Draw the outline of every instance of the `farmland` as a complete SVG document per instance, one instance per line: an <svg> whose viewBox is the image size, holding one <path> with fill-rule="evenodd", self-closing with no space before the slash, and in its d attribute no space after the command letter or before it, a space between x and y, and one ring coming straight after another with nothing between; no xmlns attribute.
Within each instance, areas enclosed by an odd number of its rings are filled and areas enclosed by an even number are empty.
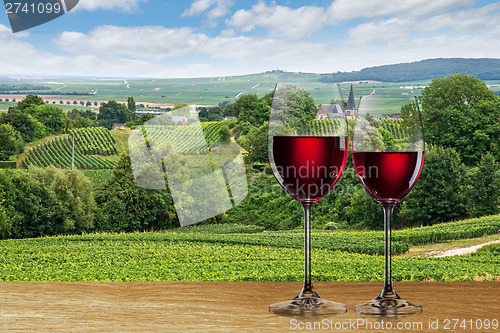
<svg viewBox="0 0 500 333"><path fill-rule="evenodd" d="M73 130L70 134L75 136L75 154L74 162L76 167L82 169L114 169L116 162L93 155L102 155L109 156L118 154L114 139L106 128L86 128ZM23 161L25 167L33 166L46 167L51 165L62 168L66 168L71 167L72 163L73 149L73 144L69 136L59 136L50 141L45 142L30 150Z"/></svg>
<svg viewBox="0 0 500 333"><path fill-rule="evenodd" d="M302 277L302 252L299 233L262 233L260 228L238 225L206 225L153 233L109 234L90 234L78 236L65 236L18 240L4 240L0 242L0 254L3 259L0 265L0 280L7 281L300 281ZM379 281L383 279L383 256L359 253L371 248L373 243L382 238L382 232L362 233L313 232L313 276L315 281ZM492 251L462 256L441 258L403 257L394 259L394 280L399 281L459 281L490 280L500 277L500 257ZM409 231L394 232L396 239L431 241L426 234L438 229L450 239L470 237L470 233L459 232L472 224L482 225L482 229L476 236L498 232L500 216L458 222ZM340 251L337 246L343 237L357 252ZM366 238L374 241L366 242Z"/></svg>

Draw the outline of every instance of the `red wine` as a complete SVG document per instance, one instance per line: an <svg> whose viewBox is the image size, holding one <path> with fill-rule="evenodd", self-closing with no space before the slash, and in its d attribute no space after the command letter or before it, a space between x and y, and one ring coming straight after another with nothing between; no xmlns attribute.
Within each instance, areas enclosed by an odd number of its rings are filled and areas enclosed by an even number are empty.
<svg viewBox="0 0 500 333"><path fill-rule="evenodd" d="M381 201L394 200L399 201L409 194L413 186L418 178L423 165L424 153L415 151L411 152L353 152L353 161L358 176L367 192L377 201Z"/></svg>
<svg viewBox="0 0 500 333"><path fill-rule="evenodd" d="M275 136L273 139L273 156L274 166L273 170L276 178L282 187L295 199L299 201L306 200L311 200L315 201L320 199L329 192L331 188L339 178L343 171L347 160L347 137L341 146L341 137L316 137L294 136Z"/></svg>

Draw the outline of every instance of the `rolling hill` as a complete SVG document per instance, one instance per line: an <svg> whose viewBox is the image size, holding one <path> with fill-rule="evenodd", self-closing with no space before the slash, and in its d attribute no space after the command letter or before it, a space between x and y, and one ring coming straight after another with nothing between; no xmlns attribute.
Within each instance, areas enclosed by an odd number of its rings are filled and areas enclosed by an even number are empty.
<svg viewBox="0 0 500 333"><path fill-rule="evenodd" d="M500 59L483 58L479 59L453 58L439 58L437 59L429 59L416 62L379 66L366 68L359 71L347 72L340 72L323 75L319 81L327 83L350 81L365 81L400 82L429 80L440 77L448 76L454 73L460 72L464 74L473 75L483 80L500 80Z"/></svg>

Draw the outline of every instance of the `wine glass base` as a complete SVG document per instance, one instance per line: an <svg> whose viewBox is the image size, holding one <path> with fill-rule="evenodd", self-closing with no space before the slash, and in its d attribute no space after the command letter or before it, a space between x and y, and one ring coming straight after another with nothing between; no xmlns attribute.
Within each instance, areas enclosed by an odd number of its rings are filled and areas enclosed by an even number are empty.
<svg viewBox="0 0 500 333"><path fill-rule="evenodd" d="M356 314L371 315L391 316L404 315L417 314L423 312L423 306L411 303L401 298L395 293L391 295L380 295L374 299L364 304L360 304L355 306L354 310Z"/></svg>
<svg viewBox="0 0 500 333"><path fill-rule="evenodd" d="M296 297L294 299L273 304L269 306L269 311L274 314L286 316L301 315L305 316L326 315L342 314L347 312L347 305L327 300L321 297L313 291L305 293L303 292Z"/></svg>

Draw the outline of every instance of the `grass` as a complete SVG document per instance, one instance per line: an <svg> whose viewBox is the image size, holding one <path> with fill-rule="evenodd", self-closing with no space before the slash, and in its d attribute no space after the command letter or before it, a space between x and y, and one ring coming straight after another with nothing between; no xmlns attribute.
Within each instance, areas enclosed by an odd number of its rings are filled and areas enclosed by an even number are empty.
<svg viewBox="0 0 500 333"><path fill-rule="evenodd" d="M431 244L416 246L411 247L408 252L407 252L398 256L402 257L430 257L438 253L446 251L460 248L464 248L486 243L491 241L500 240L500 234L496 234L492 235L489 235L477 238L465 239L451 241L443 243Z"/></svg>
<svg viewBox="0 0 500 333"><path fill-rule="evenodd" d="M111 134L116 141L117 143L117 148L120 154L127 153L128 153L128 138L132 130L128 128L127 129L119 130L113 130L112 129ZM115 157L115 159L119 159L119 157Z"/></svg>

